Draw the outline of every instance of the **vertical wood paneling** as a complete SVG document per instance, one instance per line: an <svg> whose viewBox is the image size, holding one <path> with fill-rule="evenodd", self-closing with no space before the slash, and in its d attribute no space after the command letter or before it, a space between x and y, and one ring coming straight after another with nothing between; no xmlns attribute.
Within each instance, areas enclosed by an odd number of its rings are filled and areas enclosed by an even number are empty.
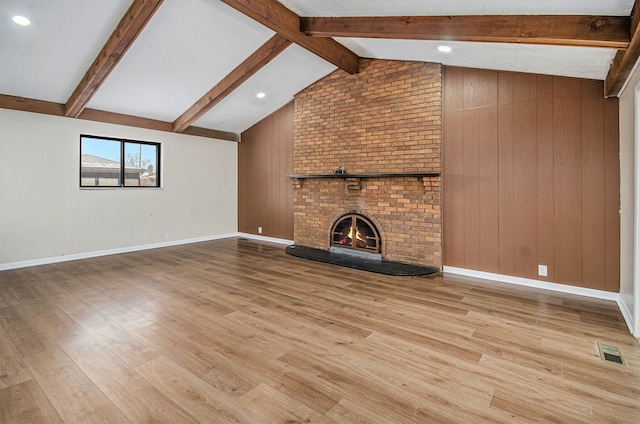
<svg viewBox="0 0 640 424"><path fill-rule="evenodd" d="M502 73L496 73L498 77L498 161L497 165L498 181L498 197L497 201L498 215L498 230L494 237L498 244L498 273L509 275L514 275L514 224L513 219L514 213L513 206L513 110L514 88L514 73Z"/></svg>
<svg viewBox="0 0 640 424"><path fill-rule="evenodd" d="M280 109L286 111L286 132L282 138L282 148L277 153L282 156L285 165L285 175L281 176L280 182L284 186L285 196L284 201L286 205L290 205L291 210L286 213L280 215L284 216L282 238L289 239L293 239L294 223L293 205L294 203L294 191L291 181L285 176L293 174L294 162L293 142L294 140L294 108L292 102L289 107Z"/></svg>
<svg viewBox="0 0 640 424"><path fill-rule="evenodd" d="M497 95L498 77L496 72L487 70L475 69L464 69L464 94L463 103L465 109L469 109L493 105L497 105Z"/></svg>
<svg viewBox="0 0 640 424"><path fill-rule="evenodd" d="M581 80L581 90L583 94L590 93L596 93L600 95L600 99L602 96L602 84L600 81L594 80Z"/></svg>
<svg viewBox="0 0 640 424"><path fill-rule="evenodd" d="M553 97L579 96L582 92L582 80L574 78L557 77L553 77Z"/></svg>
<svg viewBox="0 0 640 424"><path fill-rule="evenodd" d="M258 227L262 227L264 236L288 239L293 239L293 187L286 176L292 173L293 141L293 101L246 131L242 135L238 151L239 158L238 193L238 215L239 231L258 235Z"/></svg>
<svg viewBox="0 0 640 424"><path fill-rule="evenodd" d="M514 78L514 73L500 72L498 75L498 105L513 104Z"/></svg>
<svg viewBox="0 0 640 424"><path fill-rule="evenodd" d="M479 251L480 267L488 272L499 273L499 248L497 235L499 227L498 194L498 117L496 105L479 109L478 139L479 143L479 209Z"/></svg>
<svg viewBox="0 0 640 424"><path fill-rule="evenodd" d="M446 240L443 240L443 254L450 266L459 267L464 267L464 203L463 177L464 169L461 159L464 154L464 129L460 123L464 121L464 111L443 112L443 130L449 141L443 145L443 174L442 178L443 190L446 190L447 195L443 197L443 233L447 235Z"/></svg>
<svg viewBox="0 0 640 424"><path fill-rule="evenodd" d="M582 226L583 255L591 259L583 262L583 285L587 287L601 290L605 290L605 265L606 261L605 250L605 189L604 185L605 177L603 172L605 161L605 140L603 116L604 112L604 104L601 93L591 91L582 95L582 193L583 199L582 210L583 228Z"/></svg>
<svg viewBox="0 0 640 424"><path fill-rule="evenodd" d="M271 169L270 184L273 190L272 198L276 204L285 202L286 196L285 192L287 188L285 184L285 179L287 174L286 165L286 161L279 158L280 152L286 149L285 139L282 135L286 133L286 116L281 109L273 113L272 140L274 148L271 153ZM270 213L270 226L274 229L274 233L279 233L284 224L284 218L282 214L274 213Z"/></svg>
<svg viewBox="0 0 640 424"><path fill-rule="evenodd" d="M536 101L537 97L537 85L536 83L537 79L535 74L513 73L513 102L515 103Z"/></svg>
<svg viewBox="0 0 640 424"><path fill-rule="evenodd" d="M554 116L553 120L554 134L554 243L555 282L565 284L579 284L582 280L582 197L581 110L580 106L581 96L577 95L567 95L554 98ZM554 79L554 86L557 84Z"/></svg>
<svg viewBox="0 0 640 424"><path fill-rule="evenodd" d="M443 148L445 155L443 174L444 218L444 261L446 265L612 291L619 290L619 173L617 100L605 100L602 95L602 82L559 77L501 72L472 70L444 67L444 109L458 111L445 113ZM548 277L537 276L537 264L548 266ZM462 180L465 184L456 184L448 178ZM497 250L497 272L494 258L493 250ZM494 101L498 106L491 111Z"/></svg>
<svg viewBox="0 0 640 424"><path fill-rule="evenodd" d="M266 196L271 192L268 175L272 165L270 150L265 147L273 144L271 128L273 124L273 117L269 115L258 129L258 138L254 140L254 151L252 157L251 169L249 169L250 175L255 176L261 175L259 179L254 179L249 190L252 205L251 210L251 218L249 230L256 235L259 226L263 227L263 231L268 232L270 225L269 221L271 214L269 210L270 206L270 198Z"/></svg>
<svg viewBox="0 0 640 424"><path fill-rule="evenodd" d="M455 68L451 67L442 77L443 79L442 96L443 100L442 105L443 112L456 111L464 109L464 85L465 77L464 79L465 68ZM445 84L444 80L448 78L449 79Z"/></svg>
<svg viewBox="0 0 640 424"><path fill-rule="evenodd" d="M515 275L514 260L514 184L513 176L514 174L513 161L513 104L508 104L499 106L498 111L498 147L499 155L498 176L499 200L498 198L499 228L498 234L499 244L499 273L507 275Z"/></svg>
<svg viewBox="0 0 640 424"><path fill-rule="evenodd" d="M514 104L514 119L519 125L514 125L513 148L513 166L514 242L514 273L527 278L537 278L537 268L538 262L537 247L537 175L538 171L536 137L537 123L536 114L537 110L535 101L525 101ZM531 92L535 93L535 80L527 79L522 83L515 86L525 86L526 90L519 90L520 94L526 94L530 98L535 97Z"/></svg>
<svg viewBox="0 0 640 424"><path fill-rule="evenodd" d="M554 77L545 75L536 75L536 100L539 104L546 101L552 101L553 97L553 91L554 87L553 83L554 81ZM552 111L552 107L548 110ZM552 136L551 132L549 135ZM551 119L549 123L551 124Z"/></svg>
<svg viewBox="0 0 640 424"><path fill-rule="evenodd" d="M480 255L479 244L480 230L479 213L480 207L479 184L479 136L478 132L479 120L478 109L464 110L464 119L463 123L464 133L463 164L463 184L464 202L463 206L464 214L464 256L465 266L469 266L473 269L479 267L480 263Z"/></svg>
<svg viewBox="0 0 640 424"><path fill-rule="evenodd" d="M273 134L274 116L272 115L265 119L264 125L260 132L260 137L255 144L255 156L251 171L262 176L258 181L254 181L252 195L255 200L253 211L253 232L256 233L259 225L263 228L263 235L273 234L273 194L274 188L271 183L270 173L273 168L272 153L274 142Z"/></svg>
<svg viewBox="0 0 640 424"><path fill-rule="evenodd" d="M619 106L617 98L605 99L604 107L605 157L605 221L606 281L606 290L616 292L620 290L620 174L619 141Z"/></svg>
<svg viewBox="0 0 640 424"><path fill-rule="evenodd" d="M553 78L548 76L537 76L536 81L537 96L536 125L537 171L537 183L538 207L537 211L538 247L538 264L547 266L547 277L539 276L541 280L554 281L554 179L553 170L554 166L553 133Z"/></svg>
<svg viewBox="0 0 640 424"><path fill-rule="evenodd" d="M247 161L248 152L243 152L243 148L239 143L238 150L238 198L239 203L238 208L238 229L246 228L248 224L247 225L248 214L244 211L240 211L240 199L244 198L245 194L243 194L244 187L248 186L247 185L247 180L246 179L248 175L247 170L248 164L247 166L248 159Z"/></svg>
<svg viewBox="0 0 640 424"><path fill-rule="evenodd" d="M284 161L278 159L279 153L283 147L282 145L283 137L277 136L287 130L285 128L286 121L283 123L283 114L281 109L272 114L272 126L271 130L272 148L270 153L271 167L271 172L268 181L272 191L272 198L275 205L283 201L285 196L284 193L285 187L280 178L285 178L286 166ZM267 224L269 228L272 228L274 232L278 231L283 222L283 220L280 214L274 213L273 206L269 205L272 209L269 213Z"/></svg>

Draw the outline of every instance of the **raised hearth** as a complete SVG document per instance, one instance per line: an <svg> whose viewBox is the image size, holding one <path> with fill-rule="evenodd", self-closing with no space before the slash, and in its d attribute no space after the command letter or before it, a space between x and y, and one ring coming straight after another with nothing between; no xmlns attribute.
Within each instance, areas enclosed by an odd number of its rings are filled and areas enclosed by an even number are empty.
<svg viewBox="0 0 640 424"><path fill-rule="evenodd" d="M369 258L364 256L325 250L302 246L291 245L286 248L286 252L291 255L302 258L340 266L382 274L398 276L420 276L432 274L439 272L439 268L409 264L398 262Z"/></svg>

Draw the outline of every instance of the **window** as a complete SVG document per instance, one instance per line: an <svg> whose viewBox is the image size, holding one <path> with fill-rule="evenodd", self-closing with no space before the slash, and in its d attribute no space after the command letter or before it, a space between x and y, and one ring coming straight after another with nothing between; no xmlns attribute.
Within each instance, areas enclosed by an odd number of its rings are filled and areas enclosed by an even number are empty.
<svg viewBox="0 0 640 424"><path fill-rule="evenodd" d="M85 135L80 136L80 187L160 187L160 144L156 143L109 138Z"/></svg>

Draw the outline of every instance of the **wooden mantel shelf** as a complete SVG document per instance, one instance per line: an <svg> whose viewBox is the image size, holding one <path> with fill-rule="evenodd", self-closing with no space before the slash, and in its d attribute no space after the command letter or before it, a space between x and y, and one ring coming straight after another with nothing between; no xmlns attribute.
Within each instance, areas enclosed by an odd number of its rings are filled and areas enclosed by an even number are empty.
<svg viewBox="0 0 640 424"><path fill-rule="evenodd" d="M340 173L324 174L301 174L287 175L288 178L293 179L302 179L325 178L391 178L414 177L420 178L429 177L439 177L441 173L437 172L438 173L379 173L357 174Z"/></svg>

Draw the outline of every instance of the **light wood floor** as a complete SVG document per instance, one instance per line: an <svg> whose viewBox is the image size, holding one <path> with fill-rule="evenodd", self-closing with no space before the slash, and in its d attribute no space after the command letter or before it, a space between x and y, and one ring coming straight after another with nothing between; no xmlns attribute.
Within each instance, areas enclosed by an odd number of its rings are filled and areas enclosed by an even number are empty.
<svg viewBox="0 0 640 424"><path fill-rule="evenodd" d="M539 423L640 423L640 346L628 332L615 303L453 277L390 277L323 264L285 255L283 246L242 239L225 240L0 272L0 423L227 423ZM621 346L628 367L599 360L596 341Z"/></svg>

